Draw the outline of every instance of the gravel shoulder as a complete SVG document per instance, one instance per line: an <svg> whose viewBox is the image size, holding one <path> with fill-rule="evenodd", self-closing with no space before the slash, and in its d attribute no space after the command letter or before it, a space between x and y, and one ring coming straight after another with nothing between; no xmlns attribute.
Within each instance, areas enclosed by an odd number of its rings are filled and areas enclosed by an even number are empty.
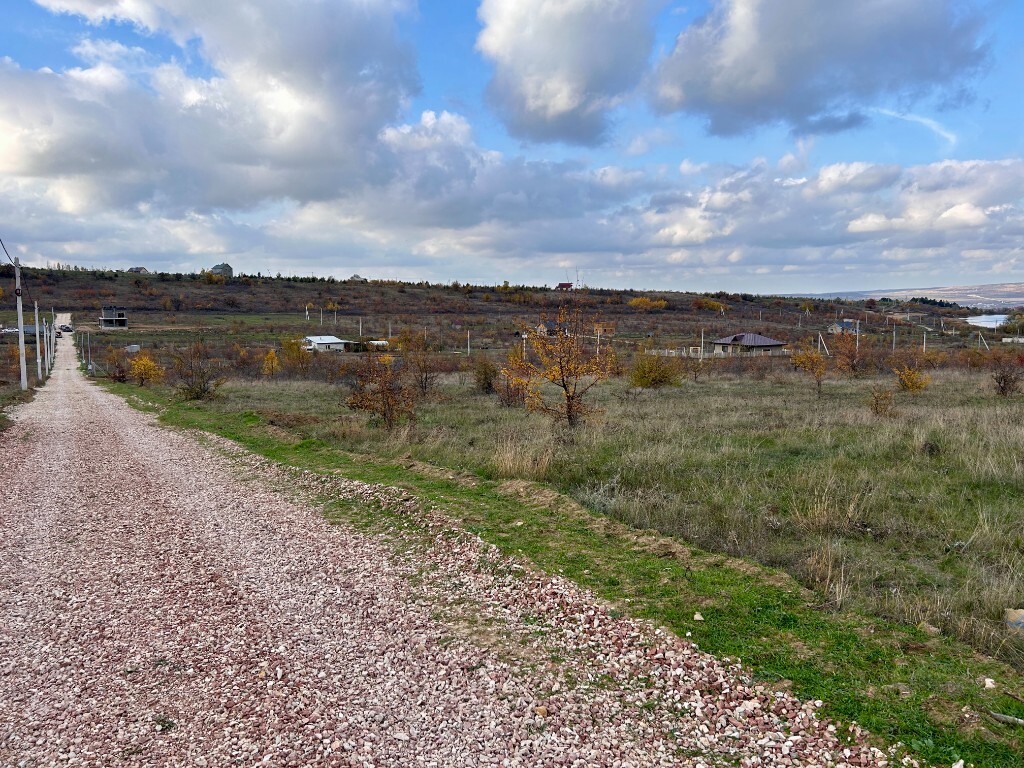
<svg viewBox="0 0 1024 768"><path fill-rule="evenodd" d="M253 766L424 766L887 765L893 758L866 744L859 731L843 735L815 716L815 705L751 684L737 667L644 622L617 616L569 581L530 572L397 490L280 468L227 443L168 430L87 381L77 369L70 339L61 341L53 377L31 402L13 411L14 425L0 436L5 472L0 497L0 766ZM420 533L417 546L327 523L313 499L326 495L407 516Z"/></svg>

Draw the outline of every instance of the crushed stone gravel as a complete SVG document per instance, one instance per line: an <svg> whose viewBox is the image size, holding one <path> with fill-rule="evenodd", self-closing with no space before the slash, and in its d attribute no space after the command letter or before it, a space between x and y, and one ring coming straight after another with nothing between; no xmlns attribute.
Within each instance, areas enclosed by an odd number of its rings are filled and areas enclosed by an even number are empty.
<svg viewBox="0 0 1024 768"><path fill-rule="evenodd" d="M400 490L279 466L224 440L169 430L87 381L78 370L68 339L61 341L54 375L33 401L16 409L14 425L0 436L0 453L7 469L0 492L0 766L602 766L880 766L917 763L873 747L857 727L842 732L815 713L821 702L806 702L751 682L737 662L710 656L685 639L642 621L622 617L570 581L530 570ZM327 523L320 508L324 498L362 505L397 522L378 535Z"/></svg>

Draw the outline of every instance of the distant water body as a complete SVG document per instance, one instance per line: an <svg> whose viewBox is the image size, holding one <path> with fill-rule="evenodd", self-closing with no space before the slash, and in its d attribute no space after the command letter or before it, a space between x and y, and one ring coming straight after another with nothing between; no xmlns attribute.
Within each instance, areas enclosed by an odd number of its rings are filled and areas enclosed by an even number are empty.
<svg viewBox="0 0 1024 768"><path fill-rule="evenodd" d="M987 315L970 316L965 319L967 323L973 325L993 329L1003 324L1008 318L1008 314L985 314Z"/></svg>

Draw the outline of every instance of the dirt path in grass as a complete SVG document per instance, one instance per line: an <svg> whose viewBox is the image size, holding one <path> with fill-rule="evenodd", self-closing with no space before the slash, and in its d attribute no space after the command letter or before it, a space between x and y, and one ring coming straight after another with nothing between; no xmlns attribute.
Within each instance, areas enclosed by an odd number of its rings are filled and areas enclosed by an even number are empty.
<svg viewBox="0 0 1024 768"><path fill-rule="evenodd" d="M230 446L166 430L90 383L77 371L70 339L60 341L54 376L32 401L13 412L15 424L0 436L3 476L0 492L0 766L427 766L884 765L884 754L858 743L846 746L814 714L815 706L750 685L737 670L646 624L614 616L571 583L530 573L394 490L284 470ZM420 542L366 535L325 522L314 504L295 500L313 492L388 507L415 522ZM279 490L282 482L292 482L300 495Z"/></svg>

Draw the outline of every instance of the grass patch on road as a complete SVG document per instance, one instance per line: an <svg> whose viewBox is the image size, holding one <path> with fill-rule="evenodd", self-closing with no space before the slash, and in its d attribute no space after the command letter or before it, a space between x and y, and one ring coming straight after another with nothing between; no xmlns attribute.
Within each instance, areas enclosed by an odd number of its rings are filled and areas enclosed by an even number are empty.
<svg viewBox="0 0 1024 768"><path fill-rule="evenodd" d="M406 456L389 458L345 451L324 437L309 436L310 415L323 413L324 404L298 394L299 405L285 413L273 396L253 387L237 394L243 401L186 402L171 399L168 390L115 385L110 388L137 405L158 410L162 421L178 427L203 430L229 438L258 454L289 465L402 488L442 510L484 539L550 573L561 573L636 616L646 618L692 638L705 652L740 658L751 675L772 685L787 688L803 698L825 700L825 714L841 722L856 721L889 743L898 741L932 764L949 765L960 759L977 766L1020 766L1024 757L1023 729L993 721L986 713L990 709L1024 719L1024 678L1009 666L980 655L950 638L849 610L837 612L826 607L827 596L804 589L785 573L736 558L710 553L651 530L639 530L590 511L545 484L440 468ZM341 505L332 514L366 526L357 508ZM779 444L780 462L795 452ZM985 688L985 678L995 680L996 689Z"/></svg>

